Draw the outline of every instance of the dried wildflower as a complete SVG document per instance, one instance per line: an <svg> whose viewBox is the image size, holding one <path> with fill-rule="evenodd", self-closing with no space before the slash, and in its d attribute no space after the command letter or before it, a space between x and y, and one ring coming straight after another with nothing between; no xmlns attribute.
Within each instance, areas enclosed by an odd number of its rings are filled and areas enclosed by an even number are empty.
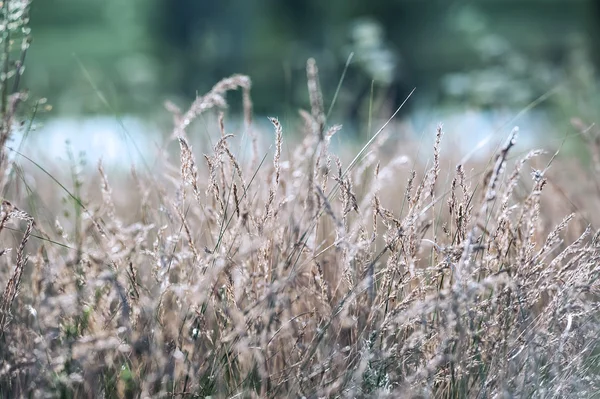
<svg viewBox="0 0 600 399"><path fill-rule="evenodd" d="M319 137L319 141L323 141L324 136L325 115L322 94L319 85L318 69L316 65L316 61L311 57L307 62L307 76L309 96L310 100L312 117L316 123L315 124L312 130L315 135Z"/></svg>
<svg viewBox="0 0 600 399"><path fill-rule="evenodd" d="M280 162L282 143L282 127L278 119L274 118L268 118L274 126L276 134L276 138L275 142L276 146L273 163L275 171L275 181L274 185L277 186L279 185L280 173Z"/></svg>
<svg viewBox="0 0 600 399"><path fill-rule="evenodd" d="M115 207L114 203L112 199L112 190L108 181L108 179L103 168L101 159L98 164L98 168L102 181L101 188L104 206L106 207L108 217L113 220L115 219Z"/></svg>
<svg viewBox="0 0 600 399"><path fill-rule="evenodd" d="M194 195L199 202L200 200L200 191L198 187L197 176L197 169L195 159L192 151L189 145L184 137L178 137L181 151L181 175L183 183L192 187Z"/></svg>
<svg viewBox="0 0 600 399"><path fill-rule="evenodd" d="M210 92L203 96L196 99L185 114L179 118L180 122L176 125L171 138L185 137L185 130L191 123L198 116L209 109L216 107L226 107L226 102L223 96L227 91L234 90L240 87L245 90L249 90L251 86L251 82L248 76L241 75L235 75L222 80L213 87ZM249 106L245 103L245 108Z"/></svg>
<svg viewBox="0 0 600 399"><path fill-rule="evenodd" d="M26 244L30 237L33 229L34 221L27 214L28 222L27 228L24 233L17 251L16 263L14 271L11 277L7 282L0 304L0 332L4 334L9 318L10 310L14 300L18 293L24 268L28 261L28 257L24 254Z"/></svg>

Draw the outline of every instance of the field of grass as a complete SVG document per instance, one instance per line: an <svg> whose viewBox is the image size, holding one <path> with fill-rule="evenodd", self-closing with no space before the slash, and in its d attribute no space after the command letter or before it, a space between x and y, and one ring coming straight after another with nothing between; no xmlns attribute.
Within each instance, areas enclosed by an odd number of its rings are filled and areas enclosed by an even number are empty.
<svg viewBox="0 0 600 399"><path fill-rule="evenodd" d="M517 153L518 128L501 133L507 136L487 162L442 151L443 125L430 135L433 152L422 148L423 144L392 141L384 124L360 150L336 156L329 144L342 127L328 125L314 60L307 61L307 79L311 110L300 111L305 125L292 132L272 117L272 143L259 143L253 125L250 78L239 74L223 80L183 111L168 103L174 126L164 146L179 145L179 160L163 154L143 154L154 161L125 177L113 178L99 164L95 175L81 173L74 158L71 172L61 173L17 154L6 143L13 131L16 105L23 95L3 89L0 176L3 194L0 218L0 396L5 397L214 397L257 398L388 397L392 398L595 397L600 390L600 215L600 135L596 126L574 121L592 154L590 166L564 157L554 148ZM218 121L208 132L213 144L202 152L190 146L190 126L204 113L216 113ZM240 131L229 132L224 113L226 91L242 92L245 124Z"/></svg>

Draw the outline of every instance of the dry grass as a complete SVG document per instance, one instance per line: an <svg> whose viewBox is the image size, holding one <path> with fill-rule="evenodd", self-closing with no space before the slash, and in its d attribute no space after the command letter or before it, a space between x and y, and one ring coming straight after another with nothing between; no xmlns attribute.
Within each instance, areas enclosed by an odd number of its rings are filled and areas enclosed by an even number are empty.
<svg viewBox="0 0 600 399"><path fill-rule="evenodd" d="M93 189L94 178L74 174L75 186L67 192L73 212L67 216L56 211L50 224L31 216L36 214L16 188L7 191L0 218L2 276L5 286L0 309L0 394L5 397L435 397L592 397L600 390L599 365L600 233L594 211L598 203L597 181L584 170L561 178L572 167L554 156L542 163L540 150L513 157L516 129L488 165L470 164L447 168L454 160L444 158L442 126L436 132L430 166L406 156L401 144L393 158L381 152L388 144L383 131L349 163L330 153L329 142L341 127L327 125L315 62L310 60L307 66L311 112L302 112L305 123L302 142L286 153L284 140L292 134L274 117L274 145L262 154L252 129L250 79L239 75L223 80L184 113L169 104L176 123L168 143L180 145L180 167L163 160L157 173L134 172L127 187L111 188L111 179L99 164L99 188ZM214 131L214 145L199 164L186 132L196 117L214 107L224 108L226 91L242 88L246 123L239 135L251 138L254 155L245 163L236 153L234 136L227 133L222 114ZM50 205L56 189L38 193ZM13 175L13 187L25 184ZM14 258L7 252L15 245Z"/></svg>

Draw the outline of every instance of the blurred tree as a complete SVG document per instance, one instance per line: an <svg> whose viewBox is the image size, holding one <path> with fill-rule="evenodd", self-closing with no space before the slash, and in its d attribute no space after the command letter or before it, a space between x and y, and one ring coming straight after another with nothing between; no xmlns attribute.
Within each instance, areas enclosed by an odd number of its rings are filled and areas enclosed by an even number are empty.
<svg viewBox="0 0 600 399"><path fill-rule="evenodd" d="M32 9L33 44L25 77L29 86L58 103L60 110L72 112L107 112L72 54L81 59L95 83L119 109L126 111L147 110L151 103L157 105L168 94L190 98L209 89L218 80L233 73L247 73L254 81L253 97L257 113L285 114L307 104L305 69L306 60L311 56L317 59L326 105L330 104L349 52L355 53L333 115L337 121L364 119L374 81L375 100L387 113L401 102L414 86L418 91L409 104L417 104L420 98L432 104L467 103L488 106L500 104L520 106L544 92L563 67L576 41L580 52L588 52L597 45L599 1L595 0L491 0L487 1L445 0L418 1L410 0L305 0L301 1L259 0L129 0L35 0ZM598 55L580 58L599 62Z"/></svg>
<svg viewBox="0 0 600 399"><path fill-rule="evenodd" d="M31 17L33 41L27 62L27 71L24 77L26 85L34 90L36 96L50 98L59 113L110 112L94 92L93 85L103 92L117 111L142 111L148 108L156 95L158 87L157 62L148 55L153 44L148 33L151 29L146 13L140 11L151 5L153 0L132 0L124 2L120 0L46 0L32 2ZM80 61L86 71L81 70Z"/></svg>

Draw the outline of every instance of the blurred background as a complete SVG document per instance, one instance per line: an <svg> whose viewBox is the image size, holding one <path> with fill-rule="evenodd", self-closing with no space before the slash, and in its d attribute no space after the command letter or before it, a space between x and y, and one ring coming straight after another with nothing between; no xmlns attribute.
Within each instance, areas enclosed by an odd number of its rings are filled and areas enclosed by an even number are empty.
<svg viewBox="0 0 600 399"><path fill-rule="evenodd" d="M297 109L308 105L305 64L310 56L317 60L326 107L331 103L349 56L353 54L329 122L343 124L348 138L367 138L369 116L386 119L415 87L416 91L399 116L417 134L442 120L449 130L462 131L474 140L504 125L529 106L536 104L518 123L544 137L556 133L559 137L574 129L569 124L573 116L589 123L596 121L600 107L597 70L600 65L600 1L592 0L302 0L289 1L273 0L34 0L31 11L32 45L28 54L25 84L34 97L47 97L53 109L43 117L59 143L70 130L78 130L78 138L95 129L108 138L108 131L118 129L114 116L124 117L143 138L150 132L139 123L169 116L161 104L168 99L185 108L197 94L205 93L219 80L234 73L248 74L253 80L252 96L257 116L266 115L277 116L286 121L297 118ZM239 95L229 95L233 110L239 109Z"/></svg>

